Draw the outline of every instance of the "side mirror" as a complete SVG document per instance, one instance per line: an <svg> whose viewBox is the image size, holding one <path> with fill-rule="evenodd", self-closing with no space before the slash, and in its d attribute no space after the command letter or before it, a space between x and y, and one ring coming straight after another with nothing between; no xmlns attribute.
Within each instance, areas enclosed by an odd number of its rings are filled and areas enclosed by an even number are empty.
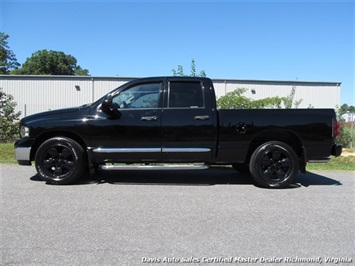
<svg viewBox="0 0 355 266"><path fill-rule="evenodd" d="M118 109L119 107L117 104L113 103L113 98L111 94L108 94L105 98L103 102L102 101L101 109L104 113L108 114L110 117L115 118L120 118L121 116L121 114Z"/></svg>

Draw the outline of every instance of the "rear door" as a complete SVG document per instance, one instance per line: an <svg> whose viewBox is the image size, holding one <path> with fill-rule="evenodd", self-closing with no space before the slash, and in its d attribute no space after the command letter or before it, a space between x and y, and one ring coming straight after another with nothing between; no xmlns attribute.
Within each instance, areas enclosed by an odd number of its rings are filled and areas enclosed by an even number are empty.
<svg viewBox="0 0 355 266"><path fill-rule="evenodd" d="M211 106L211 100L210 93L211 87L206 87L201 79L185 79L168 78L165 94L164 108L162 114L162 156L163 160L170 161L199 162L205 162L210 161L215 150L216 132L216 124L215 111Z"/></svg>

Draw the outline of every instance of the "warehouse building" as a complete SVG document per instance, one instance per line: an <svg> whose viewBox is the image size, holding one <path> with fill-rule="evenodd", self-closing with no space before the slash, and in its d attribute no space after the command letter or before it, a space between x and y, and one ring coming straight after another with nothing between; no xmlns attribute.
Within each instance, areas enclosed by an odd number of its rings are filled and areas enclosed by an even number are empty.
<svg viewBox="0 0 355 266"><path fill-rule="evenodd" d="M17 111L21 111L21 117L44 111L81 105L93 102L105 95L110 91L135 78L115 77L71 76L45 76L41 75L37 76L17 75L0 75L0 90L12 95L17 103ZM340 105L340 82L319 82L297 81L254 80L226 79L212 79L215 89L217 98L222 96L229 92L239 88L246 88L247 92L244 95L254 100L277 96L282 97L288 96L294 87L296 91L294 100L302 100L299 108L335 108Z"/></svg>

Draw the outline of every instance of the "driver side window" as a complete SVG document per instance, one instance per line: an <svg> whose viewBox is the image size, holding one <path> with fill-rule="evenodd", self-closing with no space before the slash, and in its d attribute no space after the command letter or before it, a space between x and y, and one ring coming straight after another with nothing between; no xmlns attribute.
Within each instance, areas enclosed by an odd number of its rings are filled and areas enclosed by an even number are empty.
<svg viewBox="0 0 355 266"><path fill-rule="evenodd" d="M160 83L152 83L150 84L143 84L132 87L120 93L113 98L113 103L116 103L121 109L128 108L141 108L145 109L150 108L159 108L159 101Z"/></svg>

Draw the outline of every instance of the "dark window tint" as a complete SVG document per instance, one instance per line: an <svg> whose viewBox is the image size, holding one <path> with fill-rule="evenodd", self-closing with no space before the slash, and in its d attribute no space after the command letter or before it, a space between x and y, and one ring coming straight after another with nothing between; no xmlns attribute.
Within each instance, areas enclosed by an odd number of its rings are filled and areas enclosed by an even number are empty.
<svg viewBox="0 0 355 266"><path fill-rule="evenodd" d="M200 82L170 82L169 101L169 108L194 108L203 107L204 105L202 87Z"/></svg>

